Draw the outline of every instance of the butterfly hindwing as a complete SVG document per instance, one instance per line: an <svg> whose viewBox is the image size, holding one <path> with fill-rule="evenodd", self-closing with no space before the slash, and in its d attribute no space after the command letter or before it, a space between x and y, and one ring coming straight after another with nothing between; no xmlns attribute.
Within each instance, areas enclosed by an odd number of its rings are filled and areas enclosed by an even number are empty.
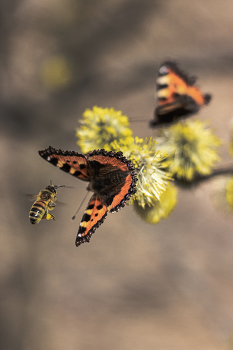
<svg viewBox="0 0 233 350"><path fill-rule="evenodd" d="M107 214L108 210L106 206L96 194L94 194L91 198L91 199L86 209L81 221L77 235L75 243L77 247L82 243L91 241L90 240L91 236L95 231L103 222Z"/></svg>
<svg viewBox="0 0 233 350"><path fill-rule="evenodd" d="M176 63L172 61L165 61L160 67L158 77L156 82L157 84L157 91L156 93L158 104L157 108L155 110L155 119L150 122L151 127L164 124L171 123L182 117L197 113L202 106L208 104L211 99L211 95L207 94L202 94L198 87L195 84L196 80L194 77L190 77L180 69Z"/></svg>
<svg viewBox="0 0 233 350"><path fill-rule="evenodd" d="M90 179L88 171L88 166L87 161L85 156L76 152L70 151L72 152L68 151L57 150L50 146L50 147L44 150L40 151L39 152L40 156L49 162L58 167L62 170L76 177L85 181L89 181Z"/></svg>
<svg viewBox="0 0 233 350"><path fill-rule="evenodd" d="M133 178L133 176L131 173L126 176L123 186L116 186L115 190L115 194L112 199L112 203L108 202L108 210L112 213L119 210L122 207L124 207L125 203L130 196L135 193L134 188L132 187L136 182L135 178Z"/></svg>

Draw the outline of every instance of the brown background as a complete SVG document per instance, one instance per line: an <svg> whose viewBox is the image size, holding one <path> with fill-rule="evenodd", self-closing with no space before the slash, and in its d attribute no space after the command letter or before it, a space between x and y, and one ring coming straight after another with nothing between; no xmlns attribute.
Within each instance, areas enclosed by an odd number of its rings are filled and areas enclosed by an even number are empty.
<svg viewBox="0 0 233 350"><path fill-rule="evenodd" d="M91 239L91 243L76 248L74 242L83 207L75 222L70 220L85 194L85 184L69 176L48 164L38 156L38 150L50 146L70 150L77 150L74 131L84 110L95 105L119 109L130 117L142 117L147 121L153 117L155 81L159 64L166 58L178 59L184 69L198 76L202 91L213 93L213 102L199 114L201 119L208 119L225 143L221 149L222 163L230 162L226 149L233 110L233 3L229 0L164 1L108 0L66 0L1 0L0 5L0 150L1 154L0 191L1 199L0 242L0 333L1 349L8 350L82 350L86 349L117 350L141 349L178 350L211 350L232 349L231 339L233 332L233 245L232 218L215 209L212 202L213 183L209 182L191 191L179 191L179 202L171 216L154 227L141 221L129 206L114 215L110 214ZM74 189L59 189L58 197L67 205L57 207L54 213L58 221L42 222L35 227L30 224L28 215L31 204L25 196L26 193L37 193L49 184L51 178L54 184L74 185ZM67 86L56 90L48 89L41 79L42 66L50 56L63 55L71 66L72 78ZM145 123L132 123L134 134L143 137L156 134Z"/></svg>

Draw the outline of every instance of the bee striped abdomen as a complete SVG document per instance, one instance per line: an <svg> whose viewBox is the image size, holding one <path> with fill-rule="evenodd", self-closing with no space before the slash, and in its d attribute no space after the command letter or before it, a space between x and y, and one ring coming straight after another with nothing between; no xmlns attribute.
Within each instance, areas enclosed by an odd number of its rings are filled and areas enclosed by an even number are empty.
<svg viewBox="0 0 233 350"><path fill-rule="evenodd" d="M29 214L29 217L31 224L35 224L39 223L46 213L46 203L42 201L36 201L32 207Z"/></svg>

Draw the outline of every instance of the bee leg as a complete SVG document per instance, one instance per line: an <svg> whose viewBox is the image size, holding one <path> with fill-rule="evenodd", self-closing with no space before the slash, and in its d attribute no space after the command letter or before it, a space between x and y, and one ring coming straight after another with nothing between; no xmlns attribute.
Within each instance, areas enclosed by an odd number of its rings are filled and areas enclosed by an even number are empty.
<svg viewBox="0 0 233 350"><path fill-rule="evenodd" d="M44 214L43 219L49 220L51 219L55 221L56 221L55 217L54 215L49 213L48 211L50 211L54 209L55 208L55 204L50 204L48 207L47 213L45 213L45 216Z"/></svg>
<svg viewBox="0 0 233 350"><path fill-rule="evenodd" d="M53 214L47 213L47 216L44 218L47 220L54 219L52 220L56 221L55 216Z"/></svg>
<svg viewBox="0 0 233 350"><path fill-rule="evenodd" d="M49 204L48 209L49 210L51 211L52 210L57 206L54 204Z"/></svg>

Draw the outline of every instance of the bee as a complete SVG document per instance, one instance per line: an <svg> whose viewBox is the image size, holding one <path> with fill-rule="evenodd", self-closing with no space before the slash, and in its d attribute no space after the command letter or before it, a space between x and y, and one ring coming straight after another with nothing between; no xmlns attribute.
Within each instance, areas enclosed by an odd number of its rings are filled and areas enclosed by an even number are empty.
<svg viewBox="0 0 233 350"><path fill-rule="evenodd" d="M64 186L60 186L52 185L52 183L44 189L40 191L38 195L32 196L32 199L36 199L36 200L32 206L29 213L29 217L31 224L36 224L40 222L43 219L49 220L52 219L55 221L55 216L48 212L54 209L56 205L55 200L56 202L57 192L57 188L62 187L66 187L63 185Z"/></svg>

